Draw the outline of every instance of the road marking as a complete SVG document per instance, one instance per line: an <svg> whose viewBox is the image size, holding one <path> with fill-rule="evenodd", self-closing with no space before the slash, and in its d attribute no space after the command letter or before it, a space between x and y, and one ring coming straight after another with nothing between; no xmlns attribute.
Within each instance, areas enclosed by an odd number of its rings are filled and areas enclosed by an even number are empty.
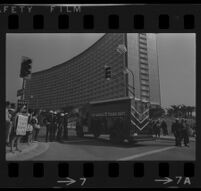
<svg viewBox="0 0 201 191"><path fill-rule="evenodd" d="M154 150L142 153L130 156L118 159L116 159L122 161L129 160L130 160L138 158L149 155L165 151L166 151L177 147L173 146L169 146L171 147L167 147L160 149Z"/></svg>

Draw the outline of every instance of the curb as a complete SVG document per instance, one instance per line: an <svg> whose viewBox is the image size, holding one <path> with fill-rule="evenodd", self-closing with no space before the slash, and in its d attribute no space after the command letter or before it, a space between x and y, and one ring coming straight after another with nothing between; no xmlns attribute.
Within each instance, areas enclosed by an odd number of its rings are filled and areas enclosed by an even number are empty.
<svg viewBox="0 0 201 191"><path fill-rule="evenodd" d="M11 157L7 157L6 155L6 160L9 161L19 161L30 160L35 157L42 154L43 153L48 150L49 146L49 143L47 143L37 142L32 149L25 149L28 150L24 152L23 150L20 154L15 155Z"/></svg>

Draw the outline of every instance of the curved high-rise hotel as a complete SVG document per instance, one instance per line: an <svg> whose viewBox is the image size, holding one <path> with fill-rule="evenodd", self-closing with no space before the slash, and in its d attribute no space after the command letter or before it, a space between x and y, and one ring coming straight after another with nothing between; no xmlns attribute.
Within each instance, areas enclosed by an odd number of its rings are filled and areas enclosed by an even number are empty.
<svg viewBox="0 0 201 191"><path fill-rule="evenodd" d="M157 49L156 34L148 33L108 33L95 42L95 43L80 54L73 58L65 62L48 69L38 72L32 73L31 79L26 81L25 92L25 98L29 103L29 108L55 109L59 109L70 106L79 107L92 101L96 101L120 98L130 96L134 96L135 100L135 107L142 111L148 103L152 106L160 106L160 93L159 72L157 56ZM108 81L105 77L105 66L111 66L111 77Z"/></svg>

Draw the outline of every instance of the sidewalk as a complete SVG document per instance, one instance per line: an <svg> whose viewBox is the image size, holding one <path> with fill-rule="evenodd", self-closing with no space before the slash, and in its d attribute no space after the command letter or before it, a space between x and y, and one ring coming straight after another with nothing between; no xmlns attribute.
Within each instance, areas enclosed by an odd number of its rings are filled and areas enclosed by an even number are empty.
<svg viewBox="0 0 201 191"><path fill-rule="evenodd" d="M49 146L49 143L37 142L33 142L33 143L29 145L26 143L21 143L20 148L22 151L23 152L16 151L13 153L9 152L10 147L6 147L6 160L11 161L15 161L28 160L32 160L30 159L39 155L48 150Z"/></svg>
<svg viewBox="0 0 201 191"><path fill-rule="evenodd" d="M170 140L175 140L175 137L173 135L169 135L165 136L161 135L160 137L161 139ZM197 141L196 140L196 138L194 137L190 137L189 140L193 142Z"/></svg>

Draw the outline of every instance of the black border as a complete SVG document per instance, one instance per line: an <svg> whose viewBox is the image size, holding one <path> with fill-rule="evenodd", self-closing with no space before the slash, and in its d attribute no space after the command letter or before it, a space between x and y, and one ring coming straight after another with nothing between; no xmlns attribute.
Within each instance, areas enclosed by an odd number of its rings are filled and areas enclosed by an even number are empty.
<svg viewBox="0 0 201 191"><path fill-rule="evenodd" d="M43 7L39 7L30 14L19 14L20 28L16 30L7 30L8 13L0 15L0 21L1 25L0 32L0 81L1 85L0 98L0 127L4 127L4 122L5 116L4 111L5 89L5 32L19 33L26 32L48 33L83 32L136 32L173 33L196 33L196 95L197 115L200 116L200 109L199 90L200 86L199 71L199 65L201 58L201 54L199 54L199 50L201 50L201 38L200 31L201 25L199 20L201 17L201 5L174 5L165 4L167 5L138 5L126 6L104 7L87 7L83 8L81 14L69 15L70 25L69 29L65 30L61 30L57 29L57 18L58 14L50 15L48 10ZM93 188L99 187L104 188L130 188L137 187L152 188L167 187L172 185L164 185L153 182L153 179L158 178L158 167L159 161L126 161L119 162L119 177L115 178L110 178L108 175L108 161L102 161L100 162L94 162L94 177L88 179L88 180L84 187ZM40 188L45 187L53 187L57 185L55 180L59 180L57 166L59 162L44 161L45 176L41 178L36 178L32 177L32 165L37 162L25 161L17 162L19 165L19 178L9 178L7 166L9 162L5 162L5 158L4 128L1 128L0 141L0 149L1 153L0 158L0 175L1 179L0 183L0 187L36 187ZM201 187L200 179L201 175L201 152L197 149L196 151L196 161L192 161L195 165L195 176L191 178L192 182L191 186L178 185L174 184L174 186L190 188L188 187ZM82 166L86 161L82 162L68 161L70 167L69 176L73 178L83 177ZM161 161L164 162L168 162L170 167L170 177L175 176L183 175L184 171L183 167L185 162L179 161ZM107 16L111 14L118 14L120 19L120 28L117 30L111 30L107 28ZM82 17L86 14L91 14L95 16L95 29L82 30ZM43 14L45 18L44 17L45 28L41 30L34 30L32 27L32 16L39 13ZM140 14L144 15L145 21L145 28L142 30L137 30L133 28L133 14ZM170 29L158 29L158 16L161 14L168 14L170 18ZM195 18L195 29L184 29L183 24L183 16L187 14L193 14ZM144 164L145 176L141 178L135 178L133 175L133 164L139 162ZM196 148L199 148L201 144L201 129L197 128L197 137ZM197 117L197 127L200 123L200 118ZM80 186L77 183L68 188Z"/></svg>

